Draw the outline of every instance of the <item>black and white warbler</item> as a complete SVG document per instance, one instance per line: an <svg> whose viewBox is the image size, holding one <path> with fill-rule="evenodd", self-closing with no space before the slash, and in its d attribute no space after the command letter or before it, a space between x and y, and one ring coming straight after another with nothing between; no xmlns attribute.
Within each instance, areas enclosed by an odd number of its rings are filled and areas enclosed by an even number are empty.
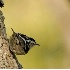
<svg viewBox="0 0 70 70"><path fill-rule="evenodd" d="M32 38L20 33L15 33L13 29L11 28L13 32L13 33L9 40L10 44L10 50L16 54L19 55L23 55L27 54L30 49L34 46L36 45L40 46L40 45L36 43L36 41Z"/></svg>

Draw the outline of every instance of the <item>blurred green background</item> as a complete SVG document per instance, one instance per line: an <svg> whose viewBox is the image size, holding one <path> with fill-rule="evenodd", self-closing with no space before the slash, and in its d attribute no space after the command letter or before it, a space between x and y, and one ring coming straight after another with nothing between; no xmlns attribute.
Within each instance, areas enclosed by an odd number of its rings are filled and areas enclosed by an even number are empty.
<svg viewBox="0 0 70 70"><path fill-rule="evenodd" d="M52 0L4 0L5 6L5 7L0 10L2 10L5 17L5 24L7 32L8 39L10 37L12 33L11 28L13 28L15 32L17 32L25 34L28 36L33 37L36 41L36 42L40 44L40 46L36 46L30 50L28 54L24 55L17 55L17 57L19 61L23 66L25 68L67 68L65 58L66 60L65 56L66 57L65 55L66 53L65 49L64 44L63 36L60 24L59 25L58 19L57 19L54 11L53 10L52 12L53 8L50 8L49 2L50 3L52 4ZM61 0L64 1L65 1L66 4L64 5L69 6L68 3L67 4L65 0ZM54 0L53 0L55 7L56 5L55 0ZM57 7L56 7L57 9L59 8ZM60 11L59 9L58 13ZM60 6L60 1L59 4ZM59 0L56 0L57 1Z"/></svg>

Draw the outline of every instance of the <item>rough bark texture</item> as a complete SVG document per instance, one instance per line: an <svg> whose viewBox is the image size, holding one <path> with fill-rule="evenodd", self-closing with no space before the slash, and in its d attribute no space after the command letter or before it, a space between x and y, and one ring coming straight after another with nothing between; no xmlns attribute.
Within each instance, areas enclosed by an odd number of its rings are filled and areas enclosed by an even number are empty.
<svg viewBox="0 0 70 70"><path fill-rule="evenodd" d="M19 68L18 65L18 63L17 63L15 58L13 54L11 53L9 49L9 45L8 41L3 38L0 36L0 68L3 68L1 69L6 68L12 69L15 68L15 69ZM21 67L22 69L22 66Z"/></svg>
<svg viewBox="0 0 70 70"><path fill-rule="evenodd" d="M3 15L2 11L0 9L0 69L19 69L24 68L22 66L18 61L15 55L10 49L9 39L7 38L6 29L4 22L5 17ZM0 6L1 8L4 7L4 2L1 0L0 1Z"/></svg>
<svg viewBox="0 0 70 70"><path fill-rule="evenodd" d="M9 41L7 38L6 30L4 22L5 17L3 15L2 11L0 9L0 69L19 69L24 68L22 66L18 61L15 55L11 50L10 52L9 46L10 48Z"/></svg>

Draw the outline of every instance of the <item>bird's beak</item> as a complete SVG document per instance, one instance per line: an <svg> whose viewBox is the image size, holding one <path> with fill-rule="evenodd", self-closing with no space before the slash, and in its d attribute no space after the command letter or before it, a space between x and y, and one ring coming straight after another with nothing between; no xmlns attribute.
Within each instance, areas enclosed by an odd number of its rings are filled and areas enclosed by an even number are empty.
<svg viewBox="0 0 70 70"><path fill-rule="evenodd" d="M39 46L41 45L38 44L34 44Z"/></svg>

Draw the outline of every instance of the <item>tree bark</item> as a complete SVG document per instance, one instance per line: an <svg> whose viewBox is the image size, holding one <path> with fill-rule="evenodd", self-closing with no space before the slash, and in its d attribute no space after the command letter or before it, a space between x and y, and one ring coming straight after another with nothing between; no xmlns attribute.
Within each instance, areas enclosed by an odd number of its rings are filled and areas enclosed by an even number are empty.
<svg viewBox="0 0 70 70"><path fill-rule="evenodd" d="M0 69L19 69L24 68L22 66L18 61L15 55L11 50L10 52L9 46L10 48L9 39L7 37L6 30L4 22L5 17L3 15L2 11L0 9Z"/></svg>

